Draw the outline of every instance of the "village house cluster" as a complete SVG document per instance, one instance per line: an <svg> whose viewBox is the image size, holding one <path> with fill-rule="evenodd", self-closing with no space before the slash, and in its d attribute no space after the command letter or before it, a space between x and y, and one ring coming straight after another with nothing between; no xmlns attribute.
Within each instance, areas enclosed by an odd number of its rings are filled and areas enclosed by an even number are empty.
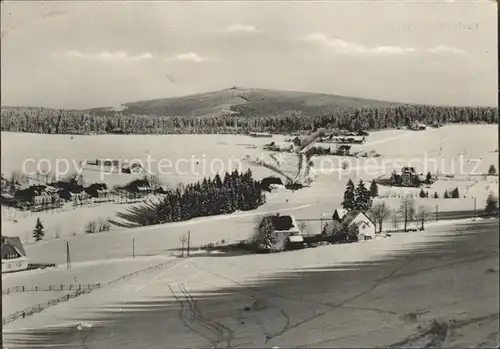
<svg viewBox="0 0 500 349"><path fill-rule="evenodd" d="M81 178L73 178L51 182L46 182L30 180L8 180L2 174L1 185L1 203L4 205L18 208L24 210L38 211L47 210L63 207L65 203L71 203L75 205L83 205L89 203L105 202L114 201L118 199L140 199L152 193L162 194L167 190L160 186L153 185L150 180L145 177L134 180L122 187L109 188L106 183L93 183L85 187Z"/></svg>

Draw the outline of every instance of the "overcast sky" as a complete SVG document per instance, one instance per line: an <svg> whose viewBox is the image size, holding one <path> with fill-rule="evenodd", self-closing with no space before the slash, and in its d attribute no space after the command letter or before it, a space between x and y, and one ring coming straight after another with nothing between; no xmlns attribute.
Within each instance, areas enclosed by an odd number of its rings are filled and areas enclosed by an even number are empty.
<svg viewBox="0 0 500 349"><path fill-rule="evenodd" d="M496 5L491 1L471 1L465 2L440 0L415 2L352 1L340 2L166 2L101 2L96 0L85 3L24 1L2 3L1 84L2 105L22 105L73 108L108 106L139 100L170 97L228 88L234 86L317 92L395 101L434 104L477 105L497 105L497 54Z"/></svg>

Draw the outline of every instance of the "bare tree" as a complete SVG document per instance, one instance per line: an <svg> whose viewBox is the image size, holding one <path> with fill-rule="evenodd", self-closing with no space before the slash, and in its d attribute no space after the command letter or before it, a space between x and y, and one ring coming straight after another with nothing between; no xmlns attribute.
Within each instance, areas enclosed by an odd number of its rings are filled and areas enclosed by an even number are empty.
<svg viewBox="0 0 500 349"><path fill-rule="evenodd" d="M395 209L396 210L392 210L391 214L392 218L392 225L395 230L398 228L399 211Z"/></svg>
<svg viewBox="0 0 500 349"><path fill-rule="evenodd" d="M391 209L387 204L384 199L383 201L379 201L373 204L373 205L369 212L370 217L378 224L379 230L379 234L382 230L383 222L388 219L391 215Z"/></svg>
<svg viewBox="0 0 500 349"><path fill-rule="evenodd" d="M327 222L324 226L323 231L322 229L322 234L327 235L325 236L331 237L336 235L340 233L342 229L341 225L338 221L335 221L331 222Z"/></svg>
<svg viewBox="0 0 500 349"><path fill-rule="evenodd" d="M401 203L400 210L399 210L402 215L404 219L404 231L407 231L407 224L413 220L415 213L415 203L414 198L410 196L407 196L402 198Z"/></svg>
<svg viewBox="0 0 500 349"><path fill-rule="evenodd" d="M308 227L306 223L304 222L300 222L299 224L298 222L298 227L301 232L303 233L307 231Z"/></svg>
<svg viewBox="0 0 500 349"><path fill-rule="evenodd" d="M429 208L426 206L422 205L418 207L417 216L419 220L421 223L421 230L424 230L424 223L427 219L430 212Z"/></svg>

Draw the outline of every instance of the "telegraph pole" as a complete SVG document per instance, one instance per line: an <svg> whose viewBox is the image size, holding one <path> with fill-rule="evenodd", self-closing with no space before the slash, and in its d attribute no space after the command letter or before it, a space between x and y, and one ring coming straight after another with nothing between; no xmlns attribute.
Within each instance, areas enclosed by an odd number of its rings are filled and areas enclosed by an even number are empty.
<svg viewBox="0 0 500 349"><path fill-rule="evenodd" d="M438 220L438 205L436 205L435 212L435 216L437 222Z"/></svg>
<svg viewBox="0 0 500 349"><path fill-rule="evenodd" d="M190 251L190 230L188 230L187 246L187 257L189 257Z"/></svg>
<svg viewBox="0 0 500 349"><path fill-rule="evenodd" d="M181 241L181 256L183 259L184 255L184 251L185 243L187 239L185 235L182 235L180 239Z"/></svg>
<svg viewBox="0 0 500 349"><path fill-rule="evenodd" d="M474 204L473 217L474 222L476 219L476 197L474 197Z"/></svg>
<svg viewBox="0 0 500 349"><path fill-rule="evenodd" d="M70 269L71 267L71 263L70 252L69 243L70 242L66 241L66 246L67 262L67 269Z"/></svg>
<svg viewBox="0 0 500 349"><path fill-rule="evenodd" d="M133 258L135 258L135 238L133 238Z"/></svg>

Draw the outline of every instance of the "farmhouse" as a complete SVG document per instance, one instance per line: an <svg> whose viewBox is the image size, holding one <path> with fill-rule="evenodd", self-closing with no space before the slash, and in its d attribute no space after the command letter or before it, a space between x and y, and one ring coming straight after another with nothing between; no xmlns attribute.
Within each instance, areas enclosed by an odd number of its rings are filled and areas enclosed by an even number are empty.
<svg viewBox="0 0 500 349"><path fill-rule="evenodd" d="M2 236L1 243L2 273L9 272L19 271L28 269L28 260L26 256L26 253L20 240L19 237L6 237Z"/></svg>
<svg viewBox="0 0 500 349"><path fill-rule="evenodd" d="M18 190L15 194L15 198L21 201L29 202L34 205L46 205L55 203L59 198L59 194L57 193L57 189L44 185L33 185L26 188Z"/></svg>
<svg viewBox="0 0 500 349"><path fill-rule="evenodd" d="M1 236L1 258L2 260L19 258L27 255L22 244L19 237L11 237Z"/></svg>
<svg viewBox="0 0 500 349"><path fill-rule="evenodd" d="M375 237L376 233L376 229L375 225L366 214L358 210L353 210L348 212L344 209L336 209L332 217L334 221L340 222L345 227L349 230L351 229L355 229L359 241L371 239Z"/></svg>
<svg viewBox="0 0 500 349"><path fill-rule="evenodd" d="M292 247L295 243L297 247L301 246L304 240L301 232L294 217L289 215L282 216L279 214L275 214L277 215L264 217L261 224L267 221L270 223L273 229L277 236L278 241L276 245L279 250L283 250L287 247Z"/></svg>
<svg viewBox="0 0 500 349"><path fill-rule="evenodd" d="M85 192L83 186L79 184L76 180L73 179L68 182L64 181L59 181L53 184L53 187L57 189L59 193L59 197L66 200L71 201L84 200L89 196Z"/></svg>
<svg viewBox="0 0 500 349"><path fill-rule="evenodd" d="M138 174L143 173L145 172L141 164L137 163L133 163L131 164L126 164L122 166L121 171L122 173L133 174Z"/></svg>
<svg viewBox="0 0 500 349"><path fill-rule="evenodd" d="M85 192L91 197L98 199L108 199L110 196L110 191L105 183L94 183L85 189Z"/></svg>
<svg viewBox="0 0 500 349"><path fill-rule="evenodd" d="M152 193L153 191L147 180L143 179L139 179L131 182L121 189L125 190L129 195L127 196L131 197L146 195Z"/></svg>

